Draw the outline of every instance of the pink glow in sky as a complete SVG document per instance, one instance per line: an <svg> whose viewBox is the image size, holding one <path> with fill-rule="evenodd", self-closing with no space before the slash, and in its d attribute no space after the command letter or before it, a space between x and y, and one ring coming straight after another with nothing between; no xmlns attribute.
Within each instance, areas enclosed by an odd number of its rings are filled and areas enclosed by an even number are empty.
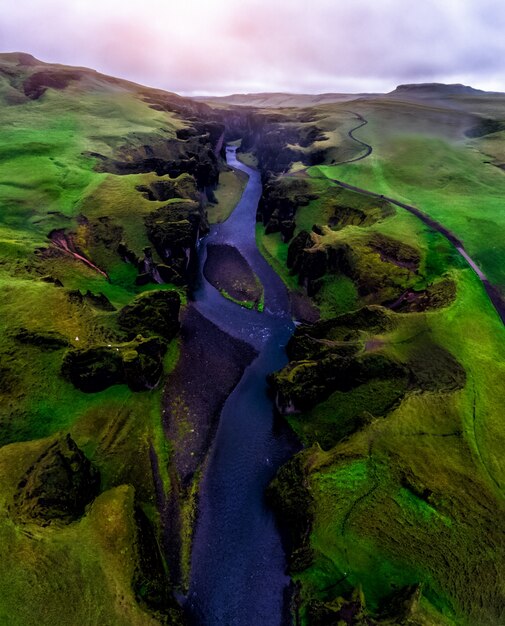
<svg viewBox="0 0 505 626"><path fill-rule="evenodd" d="M298 0L134 0L3 0L0 12L0 50L28 52L43 60L91 67L103 72L186 94L216 94L260 91L329 92L389 91L399 83L429 81L460 82L487 89L505 91L505 3L501 0Z"/></svg>

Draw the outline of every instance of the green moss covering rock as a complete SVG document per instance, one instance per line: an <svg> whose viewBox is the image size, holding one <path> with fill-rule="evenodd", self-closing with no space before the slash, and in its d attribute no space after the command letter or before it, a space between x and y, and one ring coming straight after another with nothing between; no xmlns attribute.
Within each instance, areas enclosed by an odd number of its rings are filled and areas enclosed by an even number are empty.
<svg viewBox="0 0 505 626"><path fill-rule="evenodd" d="M180 295L176 291L163 290L148 292L137 297L133 303L122 308L118 315L118 324L130 340L139 334L147 335L155 334L167 340L171 340L179 330L179 314L181 302Z"/></svg>
<svg viewBox="0 0 505 626"><path fill-rule="evenodd" d="M126 384L134 391L139 391L153 389L159 383L163 370L163 357L168 346L165 341L156 337L145 339L140 336L131 343L106 346L101 346L85 349L72 349L65 354L62 366L62 373L74 386L82 391L89 393L102 391L113 385Z"/></svg>
<svg viewBox="0 0 505 626"><path fill-rule="evenodd" d="M27 521L34 521L42 526L55 522L71 523L83 515L86 507L98 494L100 485L100 475L78 447L69 434L48 446L28 469L18 484L17 491L14 497L15 508L14 513L17 518Z"/></svg>

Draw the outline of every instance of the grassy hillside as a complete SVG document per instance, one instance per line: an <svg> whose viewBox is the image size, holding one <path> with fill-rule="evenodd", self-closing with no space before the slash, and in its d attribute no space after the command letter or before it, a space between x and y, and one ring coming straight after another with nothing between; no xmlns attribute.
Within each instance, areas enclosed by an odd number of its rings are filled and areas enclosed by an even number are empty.
<svg viewBox="0 0 505 626"><path fill-rule="evenodd" d="M335 104L306 110L301 132L309 125L325 131L327 147L319 164L307 169L294 161L289 171L270 178L262 200L258 241L263 254L279 272L292 292L309 298L318 307L321 321L300 326L288 346L289 365L271 379L278 408L307 447L279 472L271 490L272 501L291 538L291 574L298 585L293 606L302 624L346 623L352 613L358 623L461 624L497 624L504 620L502 578L505 544L499 528L504 505L505 468L500 453L505 443L501 420L504 338L502 323L477 276L443 235L436 233L411 214L382 200L343 189L330 180L334 178L417 206L455 233L495 284L503 287L501 252L504 231L499 200L505 176L499 167L502 147L501 130L478 139L465 136L467 129L482 128L481 118L489 116L491 97L483 94L449 100L372 99L353 103L352 111L369 121L354 136L374 149L370 156L346 164L364 154L363 145L347 140L349 155L339 159L344 134L353 128L352 113ZM305 147L307 154L319 153L320 142Z"/></svg>
<svg viewBox="0 0 505 626"><path fill-rule="evenodd" d="M322 165L310 175L323 174L363 188L372 190L416 206L451 230L463 243L471 256L494 283L505 289L505 254L501 232L504 227L501 201L505 188L505 177L501 168L502 160L503 130L499 130L504 113L498 113L497 126L489 128L490 134L481 120L488 119L490 104L498 98L483 95L480 101L468 102L455 98L445 105L427 102L417 103L381 100L371 103L362 102L354 108L368 120L368 124L357 131L356 137L373 146L372 156L362 161L346 164ZM484 136L472 136L483 132Z"/></svg>
<svg viewBox="0 0 505 626"><path fill-rule="evenodd" d="M0 400L1 533L0 622L12 624L135 624L168 623L180 620L169 579L170 563L165 563L159 547L164 520L163 504L173 488L170 476L171 449L162 424L162 387L167 374L175 367L179 355L177 332L179 306L185 304L189 271L187 257L195 254L196 237L213 221L226 218L240 195L244 181L228 169L215 151L222 129L206 107L170 94L101 75L91 70L44 64L26 54L1 54L0 59ZM90 486L85 467L88 461L99 475L99 489L65 519L58 508L49 520L41 520L41 501L58 501L64 509ZM54 456L52 449L69 433L79 461L60 462L69 451Z"/></svg>

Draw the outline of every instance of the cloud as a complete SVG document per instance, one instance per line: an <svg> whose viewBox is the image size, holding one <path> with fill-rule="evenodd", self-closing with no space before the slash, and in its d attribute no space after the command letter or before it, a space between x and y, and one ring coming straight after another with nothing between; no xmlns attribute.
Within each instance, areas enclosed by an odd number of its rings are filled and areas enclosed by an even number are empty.
<svg viewBox="0 0 505 626"><path fill-rule="evenodd" d="M311 91L338 91L387 90L402 82L426 80L465 81L505 91L505 39L502 35L505 24L505 7L500 0L312 0L183 0L152 0L148 3L126 0L19 0L3 10L0 18L0 47L5 50L24 50L46 60L90 66L105 72L180 92L215 92L268 90Z"/></svg>

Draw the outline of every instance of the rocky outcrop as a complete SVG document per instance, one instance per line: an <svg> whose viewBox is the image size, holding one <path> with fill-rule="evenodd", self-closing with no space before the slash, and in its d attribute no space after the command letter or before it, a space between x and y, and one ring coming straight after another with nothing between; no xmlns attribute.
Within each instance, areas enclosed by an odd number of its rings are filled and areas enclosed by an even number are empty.
<svg viewBox="0 0 505 626"><path fill-rule="evenodd" d="M167 348L165 341L157 337L145 339L140 336L131 343L70 350L65 355L62 366L62 375L66 378L78 389L88 393L101 391L113 385L120 384L126 384L134 391L140 391L154 388L158 384L163 372L163 358Z"/></svg>
<svg viewBox="0 0 505 626"><path fill-rule="evenodd" d="M289 244L287 264L293 274L298 274L299 282L305 289L309 296L316 296L321 286L321 279L328 274L339 274L349 277L355 284L359 295L367 302L377 304L393 304L410 285L414 285L419 274L420 255L418 250L395 239L378 234L363 237L359 240L353 240L352 245L343 240L333 241L330 229L314 225L312 232L302 231Z"/></svg>
<svg viewBox="0 0 505 626"><path fill-rule="evenodd" d="M277 232L281 233L285 242L289 241L293 236L295 228L295 218L297 209L308 204L311 200L317 197L310 192L310 186L307 180L292 178L270 178L264 182L262 195L258 207L257 219L264 224L266 234Z"/></svg>
<svg viewBox="0 0 505 626"><path fill-rule="evenodd" d="M56 521L70 523L83 515L86 507L99 493L100 477L98 472L78 447L69 434L51 444L26 472L20 481L14 499L16 516L26 522L32 521L44 526Z"/></svg>
<svg viewBox="0 0 505 626"><path fill-rule="evenodd" d="M328 320L321 320L313 324L307 324L297 327L287 345L286 351L290 360L300 361L308 359L317 359L329 352L336 352L342 356L353 356L360 348L360 341L364 332L373 335L379 335L394 329L394 316L388 309L377 306L366 306L356 311L344 314Z"/></svg>
<svg viewBox="0 0 505 626"><path fill-rule="evenodd" d="M137 566L134 573L133 587L138 601L152 611L168 614L177 607L170 592L170 585L155 530L148 518L141 508L137 506L134 511L136 527Z"/></svg>
<svg viewBox="0 0 505 626"><path fill-rule="evenodd" d="M482 118L473 126L469 128L465 131L465 135L470 138L479 138L491 134L503 131L505 128L505 122L490 118Z"/></svg>
<svg viewBox="0 0 505 626"><path fill-rule="evenodd" d="M450 278L445 278L432 284L422 290L416 291L412 289L405 292L395 302L390 304L390 308L398 312L408 313L415 312L421 312L429 310L434 310L449 306L455 301L457 293L457 287L455 281Z"/></svg>
<svg viewBox="0 0 505 626"><path fill-rule="evenodd" d="M177 139L162 140L158 137L144 136L144 143L140 143L138 139L132 137L131 141L116 149L113 157L107 157L96 152L86 154L96 159L96 170L121 175L155 172L159 176L169 175L173 179L185 174L189 174L194 178L198 189L204 191L215 189L219 182L220 162L207 138L196 137L184 142Z"/></svg>
<svg viewBox="0 0 505 626"><path fill-rule="evenodd" d="M325 601L313 600L307 604L307 626L330 626L341 625L346 626L350 625L355 626L378 626L379 622L371 618L366 609L364 594L358 588L346 597L339 597L331 601Z"/></svg>
<svg viewBox="0 0 505 626"><path fill-rule="evenodd" d="M369 240L368 246L380 255L382 261L390 262L400 267L406 268L412 271L417 271L421 260L420 252L415 248L405 243L382 234L374 233Z"/></svg>
<svg viewBox="0 0 505 626"><path fill-rule="evenodd" d="M70 342L62 335L53 331L35 331L24 328L20 328L14 333L14 337L19 343L35 346L48 351L53 351L68 347Z"/></svg>
<svg viewBox="0 0 505 626"><path fill-rule="evenodd" d="M208 224L202 212L200 205L190 202L171 203L155 211L146 217L145 224L148 237L153 244L158 254L163 261L163 268L157 267L164 281L181 285L187 283L192 273L193 264L196 260L196 247L198 238L208 230Z"/></svg>
<svg viewBox="0 0 505 626"><path fill-rule="evenodd" d="M65 89L71 82L80 80L82 75L79 71L64 69L58 70L48 69L41 71L35 72L26 79L23 84L23 90L25 95L32 100L37 100L50 88L60 90Z"/></svg>
<svg viewBox="0 0 505 626"><path fill-rule="evenodd" d="M414 625L425 623L425 620L419 621L419 602L421 598L421 585L409 585L396 591L383 601L378 611L373 613L367 609L364 594L360 588L356 588L351 592L338 597L330 601L312 600L307 607L307 626L375 626L399 624L410 624Z"/></svg>
<svg viewBox="0 0 505 626"><path fill-rule="evenodd" d="M394 380L397 391L395 401L404 395L408 385L409 377L409 372L403 365L383 355L377 354L371 354L358 357L352 357L342 356L337 352L331 351L322 358L317 360L307 360L290 362L283 370L270 376L269 380L274 390L277 408L281 414L285 415L309 410L329 397L333 392L338 391L346 392L371 381L387 379Z"/></svg>
<svg viewBox="0 0 505 626"><path fill-rule="evenodd" d="M313 511L313 499L309 489L307 472L305 468L306 458L310 451L300 453L296 455L280 468L275 478L268 487L266 493L267 501L275 513L284 531L283 536L287 553L289 557L289 569L290 573L302 571L311 564L312 556L309 541L309 536Z"/></svg>
<svg viewBox="0 0 505 626"><path fill-rule="evenodd" d="M146 293L136 297L132 304L124 307L118 314L118 324L126 334L128 339L133 339L139 334L147 336L155 334L169 341L177 334L179 327L180 296L176 291L160 290Z"/></svg>
<svg viewBox="0 0 505 626"><path fill-rule="evenodd" d="M310 325L303 325L298 327L287 345L287 352L290 362L283 370L272 375L270 380L275 396L278 410L284 415L308 411L326 400L334 391L347 392L373 383L376 403L373 410L374 416L386 415L407 391L428 392L452 392L463 388L466 383L466 371L448 350L426 338L411 347L408 360L400 363L380 351L384 342L372 339L393 331L396 325L395 314L385 308L377 306L367 306L357 311ZM350 420L345 429L359 426L360 415L358 409L354 408L348 414ZM379 389L384 386L384 399L379 402ZM366 336L371 337L371 341L364 340Z"/></svg>
<svg viewBox="0 0 505 626"><path fill-rule="evenodd" d="M189 199L195 201L199 201L199 195L194 178L186 175L175 179L163 179L153 182L148 185L139 185L136 189L147 199L151 201L164 202L174 199Z"/></svg>
<svg viewBox="0 0 505 626"><path fill-rule="evenodd" d="M301 230L289 245L288 252L287 265L293 274L298 274L298 282L303 285L309 296L313 296L319 291L320 285L320 279L324 277L330 270L334 271L338 267L344 267L343 258L348 251L345 244L337 248L331 248L319 247L313 235L305 230Z"/></svg>
<svg viewBox="0 0 505 626"><path fill-rule="evenodd" d="M238 139L243 140L239 151L246 152L254 152L258 160L258 166L263 175L270 173L275 175L288 170L293 162L301 162L307 166L321 164L324 160L325 151L316 147L308 149L314 142L325 138L324 133L318 128L313 115L308 111L292 112L289 116L281 113L273 113L247 107L230 106L223 115L226 125L226 140L231 141Z"/></svg>
<svg viewBox="0 0 505 626"><path fill-rule="evenodd" d="M87 303L96 308L101 310L111 312L117 310L108 298L101 292L96 294L88 290L83 293L79 290L72 290L68 291L69 301L79 304Z"/></svg>

